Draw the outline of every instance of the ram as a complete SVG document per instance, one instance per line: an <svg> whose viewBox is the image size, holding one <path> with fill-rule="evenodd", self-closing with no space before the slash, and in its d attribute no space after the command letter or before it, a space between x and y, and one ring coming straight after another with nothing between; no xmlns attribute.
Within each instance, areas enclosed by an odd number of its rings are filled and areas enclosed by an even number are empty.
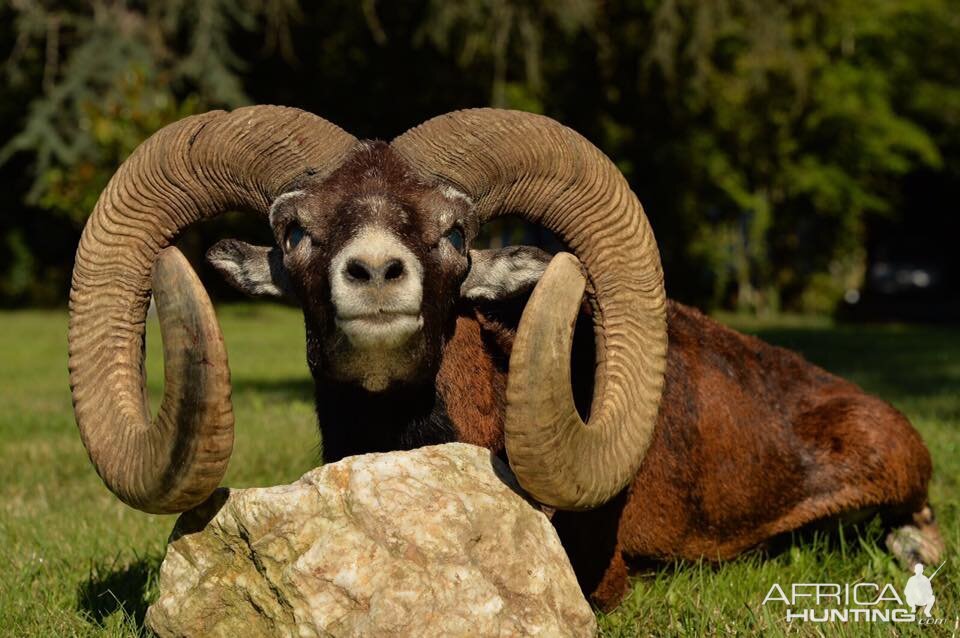
<svg viewBox="0 0 960 638"><path fill-rule="evenodd" d="M918 434L897 410L792 353L726 329L694 310L666 300L657 246L643 209L612 162L582 137L548 118L510 111L470 110L439 116L388 143L359 141L315 115L279 107L252 107L187 118L156 133L123 164L102 194L79 243L71 292L70 371L77 422L91 459L107 486L128 505L150 512L178 512L200 503L219 484L231 453L234 423L225 350L212 306L196 275L176 249L164 250L187 225L230 209L261 213L275 233L276 247L257 247L229 239L214 246L208 257L233 285L253 295L291 297L304 309L307 351L326 459L458 440L478 444L506 457L520 484L549 510L585 592L605 608L622 598L630 568L649 559L726 559L808 525L879 514L894 533L891 549L905 562L935 562L943 544L926 497L932 462ZM534 248L470 251L482 223L513 212L556 233L572 252L550 257ZM152 421L143 392L143 328L152 288L158 304L164 340L166 388L158 416Z"/></svg>

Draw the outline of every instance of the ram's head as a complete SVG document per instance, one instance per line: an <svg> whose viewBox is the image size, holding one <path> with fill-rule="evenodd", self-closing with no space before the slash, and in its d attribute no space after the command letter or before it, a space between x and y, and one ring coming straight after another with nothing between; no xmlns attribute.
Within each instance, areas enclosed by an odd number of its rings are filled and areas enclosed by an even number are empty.
<svg viewBox="0 0 960 638"><path fill-rule="evenodd" d="M303 308L306 320L308 359L313 377L322 382L356 384L372 393L432 379L439 365L442 345L451 328L452 309L469 268L468 245L477 232L477 218L467 196L449 187L440 189L420 176L386 143L362 143L332 174L324 178L307 180L274 199L267 217L277 239L277 247L258 247L234 240L222 240L208 252L208 259L235 287L253 296L284 296Z"/></svg>
<svg viewBox="0 0 960 638"><path fill-rule="evenodd" d="M457 296L484 298L497 262L467 249L482 223L511 212L552 230L577 255L560 254L551 262L524 311L510 360L505 437L508 459L521 484L538 500L560 508L588 508L608 500L631 479L643 458L657 414L666 360L665 302L658 251L642 208L613 164L584 138L546 117L489 109L457 112L433 119L387 144L361 142L320 118L294 109L263 106L191 117L157 132L124 163L101 196L78 248L71 295L70 367L76 416L88 453L109 488L130 505L151 512L182 511L202 501L222 480L233 444L233 418L226 353L211 304L197 277L179 254L165 249L188 224L237 208L261 214L273 228L278 247L260 248L233 241L218 243L210 258L235 284L253 294L294 296L304 309L312 374L378 391L435 373ZM569 359L573 324L588 280L594 312L597 359L590 422L583 424L571 397ZM144 322L152 286L155 290L164 341L166 388L157 419L150 420L142 374Z"/></svg>

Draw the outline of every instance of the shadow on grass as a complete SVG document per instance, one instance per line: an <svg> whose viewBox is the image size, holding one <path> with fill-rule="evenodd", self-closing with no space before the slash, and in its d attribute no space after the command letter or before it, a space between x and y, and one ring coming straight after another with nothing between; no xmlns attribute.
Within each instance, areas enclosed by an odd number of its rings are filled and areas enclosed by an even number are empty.
<svg viewBox="0 0 960 638"><path fill-rule="evenodd" d="M140 558L128 564L118 566L117 562L92 566L88 580L80 584L77 591L78 609L85 614L91 623L103 627L106 619L116 613L121 612L127 621L132 624L140 635L147 635L144 625L144 619L158 575L160 564L160 557Z"/></svg>

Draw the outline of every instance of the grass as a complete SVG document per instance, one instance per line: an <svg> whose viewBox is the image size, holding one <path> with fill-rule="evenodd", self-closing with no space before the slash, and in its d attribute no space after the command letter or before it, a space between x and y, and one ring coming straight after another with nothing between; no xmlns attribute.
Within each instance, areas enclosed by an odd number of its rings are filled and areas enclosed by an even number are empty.
<svg viewBox="0 0 960 638"><path fill-rule="evenodd" d="M73 422L66 369L66 316L63 312L0 313L0 634L23 636L127 636L143 634L142 616L156 592L156 574L174 517L151 516L126 508L105 490L89 464ZM900 590L906 578L882 549L876 527L849 532L841 538L808 537L772 559L754 554L723 565L671 564L635 579L632 594L615 612L598 617L604 636L765 634L832 635L957 635L955 620L960 612L960 504L957 500L960 464L960 329L941 327L889 326L833 326L827 321L744 321L737 326L773 342L797 349L816 362L855 381L903 409L923 435L935 459L935 478L930 492L949 545L947 564L933 584L938 598L934 614L947 620L941 626L925 627L876 624L785 624L782 604L760 605L771 585L810 582L891 582ZM224 307L219 313L231 356L238 438L226 483L235 486L266 485L292 481L316 464L318 452L300 316L293 310L261 305ZM162 376L158 340L151 331L148 362L149 389L156 405Z"/></svg>

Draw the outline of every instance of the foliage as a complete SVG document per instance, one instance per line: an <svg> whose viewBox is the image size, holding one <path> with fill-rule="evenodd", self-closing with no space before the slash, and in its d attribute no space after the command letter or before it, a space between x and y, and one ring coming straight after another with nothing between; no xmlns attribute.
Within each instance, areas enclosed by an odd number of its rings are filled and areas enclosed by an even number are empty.
<svg viewBox="0 0 960 638"><path fill-rule="evenodd" d="M6 68L12 82L30 82L20 69L23 57L37 54L36 39L44 42L43 94L32 102L22 131L5 145L0 159L24 150L35 154L34 182L26 201L59 211L75 223L82 223L118 164L147 136L173 120L217 106L232 107L248 102L237 73L243 63L229 47L228 34L237 25L251 29L265 9L257 0L206 0L192 4L183 1L148 4L142 9L124 2L98 3L88 6L66 7L29 2L17 3L17 43Z"/></svg>
<svg viewBox="0 0 960 638"><path fill-rule="evenodd" d="M612 42L641 42L636 48L616 48L611 57L633 56L638 61L639 85L635 93L621 93L612 109L620 129L636 128L634 109L652 110L647 100L663 100L658 107L673 120L671 154L680 156L679 192L660 204L679 218L686 249L682 255L713 275L711 292L714 302L751 310L777 310L782 303L828 312L846 288L859 286L864 266L864 229L869 215L893 213L899 204L896 178L924 166L939 169L942 155L928 129L906 115L899 93L922 78L899 73L891 60L901 48L903 26L912 15L928 19L946 8L929 3L767 1L763 0L719 1L671 0L655 4L625 2L609 17Z"/></svg>
<svg viewBox="0 0 960 638"><path fill-rule="evenodd" d="M635 0L536 2L505 0L298 3L294 0L112 1L51 3L16 0L0 8L2 31L10 41L3 94L9 141L0 153L0 180L11 184L8 206L27 206L61 228L68 255L76 233L114 168L141 140L168 121L210 108L279 101L324 114L351 130L389 136L418 121L453 108L489 104L542 112L559 118L591 138L615 159L644 201L660 241L671 294L702 305L764 313L784 309L831 312L845 291L862 286L872 227L929 205L924 189L908 186L921 178L937 192L954 193L960 175L960 15L947 0ZM70 262L47 255L28 222L0 221L0 239L9 249L0 259L0 301L38 299L35 288L66 277Z"/></svg>
<svg viewBox="0 0 960 638"><path fill-rule="evenodd" d="M567 38L591 26L598 6L586 0L563 0L555 2L526 2L515 0L488 0L477 2L447 2L443 0L431 0L425 21L418 36L429 38L441 51L455 55L459 65L468 66L477 58L490 58L493 68L490 105L499 108L514 108L537 112L543 109L540 99L544 90L542 68L544 32L550 29L559 29ZM509 77L511 57L520 61L524 74L513 78Z"/></svg>
<svg viewBox="0 0 960 638"><path fill-rule="evenodd" d="M289 49L286 22L297 7L286 0L202 0L198 2L39 2L16 0L4 8L13 26L13 43L4 69L7 82L2 96L25 93L29 96L12 137L0 148L0 162L7 162L19 152L31 155L29 186L21 192L22 202L45 216L39 232L47 232L50 222L68 230L62 234L75 244L76 235L116 167L141 142L159 128L182 117L216 107L234 107L248 102L239 74L244 64L229 45L229 34L238 29L265 30L268 43L279 50ZM0 238L10 251L0 258L0 301L62 299L69 262L54 270L34 253L46 252L34 243L51 237L38 238L28 219L19 223L11 216L0 228ZM66 246L57 253L70 256L73 247Z"/></svg>

